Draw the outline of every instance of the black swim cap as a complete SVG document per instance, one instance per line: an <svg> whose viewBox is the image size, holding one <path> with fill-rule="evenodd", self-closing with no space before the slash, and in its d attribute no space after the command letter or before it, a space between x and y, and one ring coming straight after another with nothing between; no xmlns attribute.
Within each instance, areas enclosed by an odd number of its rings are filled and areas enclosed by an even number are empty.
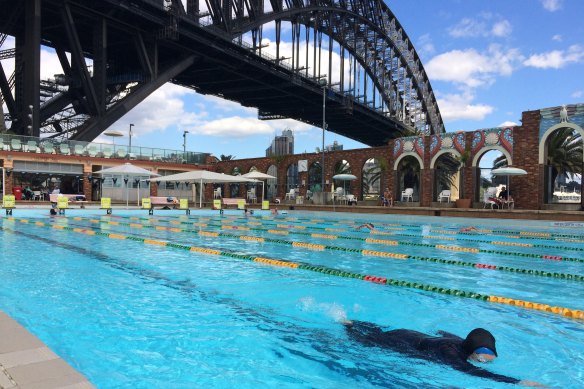
<svg viewBox="0 0 584 389"><path fill-rule="evenodd" d="M469 355L473 353L477 348L484 347L488 348L494 352L495 356L498 356L496 349L494 336L488 331L482 328L476 328L469 333L466 338L462 343L462 347L466 354Z"/></svg>

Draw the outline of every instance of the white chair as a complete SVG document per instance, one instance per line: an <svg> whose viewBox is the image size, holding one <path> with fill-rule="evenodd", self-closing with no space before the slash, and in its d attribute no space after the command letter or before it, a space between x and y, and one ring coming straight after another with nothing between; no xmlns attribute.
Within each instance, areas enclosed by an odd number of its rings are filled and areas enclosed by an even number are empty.
<svg viewBox="0 0 584 389"><path fill-rule="evenodd" d="M33 200L40 201L42 199L42 195L41 191L33 191Z"/></svg>
<svg viewBox="0 0 584 389"><path fill-rule="evenodd" d="M26 147L28 152L35 153L41 152L40 151L36 141L28 141Z"/></svg>
<svg viewBox="0 0 584 389"><path fill-rule="evenodd" d="M449 203L451 199L451 191L449 190L442 190L438 196L438 202L440 202L441 203L443 199L447 202Z"/></svg>
<svg viewBox="0 0 584 389"><path fill-rule="evenodd" d="M346 203L350 205L354 203L356 206L357 204L357 200L355 196L356 195L351 194L347 194L346 196L345 194L345 199Z"/></svg>
<svg viewBox="0 0 584 389"><path fill-rule="evenodd" d="M109 146L107 147L103 147L102 152L104 158L111 158L113 154L113 150Z"/></svg>
<svg viewBox="0 0 584 389"><path fill-rule="evenodd" d="M295 188L290 189L290 192L286 193L285 198L285 200L294 200L296 196L296 192Z"/></svg>
<svg viewBox="0 0 584 389"><path fill-rule="evenodd" d="M20 139L12 139L11 142L11 150L14 151L22 151L22 145Z"/></svg>
<svg viewBox="0 0 584 389"><path fill-rule="evenodd" d="M413 203L413 188L406 188L403 192L402 190L401 199L402 202L407 201L412 201Z"/></svg>
<svg viewBox="0 0 584 389"><path fill-rule="evenodd" d="M70 155L70 149L68 144L60 144L59 147L60 154L65 155Z"/></svg>
<svg viewBox="0 0 584 389"><path fill-rule="evenodd" d="M247 198L249 202L255 203L257 199L255 191L255 188L251 188L247 193Z"/></svg>
<svg viewBox="0 0 584 389"><path fill-rule="evenodd" d="M222 193L221 187L219 187L214 190L214 199L221 198L222 196L221 191Z"/></svg>
<svg viewBox="0 0 584 389"><path fill-rule="evenodd" d="M79 144L76 144L74 147L74 151L75 155L76 155L80 156L85 155L86 151L83 145Z"/></svg>
<svg viewBox="0 0 584 389"><path fill-rule="evenodd" d="M490 205L491 209L494 209L494 207L499 207L499 205L496 201L492 200L496 195L496 188L487 188L484 193L483 198L484 206L482 207L486 209L487 205Z"/></svg>

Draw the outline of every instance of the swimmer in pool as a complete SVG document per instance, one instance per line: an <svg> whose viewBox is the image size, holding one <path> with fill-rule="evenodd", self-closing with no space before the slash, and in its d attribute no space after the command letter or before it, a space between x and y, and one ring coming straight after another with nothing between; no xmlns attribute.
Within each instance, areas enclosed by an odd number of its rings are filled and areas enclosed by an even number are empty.
<svg viewBox="0 0 584 389"><path fill-rule="evenodd" d="M478 232L478 229L476 227L472 226L470 227L468 227L460 229L459 232Z"/></svg>
<svg viewBox="0 0 584 389"><path fill-rule="evenodd" d="M372 230L376 227L371 223L365 223L367 224L363 224L357 227L356 226L356 230L361 230L362 228L366 228L370 230Z"/></svg>
<svg viewBox="0 0 584 389"><path fill-rule="evenodd" d="M518 384L526 386L546 387L538 382L522 380L494 373L476 366L469 362L469 360L484 363L492 361L498 356L494 336L487 330L480 328L473 329L465 339L443 331L438 332L440 336L433 336L411 330L403 329L384 331L378 326L372 323L359 321L345 321L344 323L347 332L351 338L367 346L383 347L417 358L444 364L467 374L500 382Z"/></svg>

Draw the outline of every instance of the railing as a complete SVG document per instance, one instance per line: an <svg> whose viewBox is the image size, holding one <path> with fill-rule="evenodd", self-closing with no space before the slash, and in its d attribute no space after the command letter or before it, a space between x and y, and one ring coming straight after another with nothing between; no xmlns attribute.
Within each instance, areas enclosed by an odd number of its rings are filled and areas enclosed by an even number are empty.
<svg viewBox="0 0 584 389"><path fill-rule="evenodd" d="M129 149L126 145L105 144L79 141L58 141L53 139L3 134L0 137L0 151L10 151L34 153L63 155L84 156L102 158L155 161L172 163L191 164L205 164L207 156L211 155L207 153L163 149L133 146Z"/></svg>

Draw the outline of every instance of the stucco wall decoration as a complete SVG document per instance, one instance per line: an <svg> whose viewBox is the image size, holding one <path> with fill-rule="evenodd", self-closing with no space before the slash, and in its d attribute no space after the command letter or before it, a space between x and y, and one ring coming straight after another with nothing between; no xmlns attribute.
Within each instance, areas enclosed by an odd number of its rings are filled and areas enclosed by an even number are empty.
<svg viewBox="0 0 584 389"><path fill-rule="evenodd" d="M393 155L394 159L398 158L404 153L415 153L423 159L424 157L424 137L405 137L396 140L394 144Z"/></svg>
<svg viewBox="0 0 584 389"><path fill-rule="evenodd" d="M461 154L464 152L466 144L464 132L459 132L455 133L445 133L437 135L432 135L430 142L430 157L432 158L440 151L449 151L456 150Z"/></svg>
<svg viewBox="0 0 584 389"><path fill-rule="evenodd" d="M473 155L478 153L484 148L492 148L498 146L504 148L512 156L513 146L513 132L511 127L507 127L503 128L495 128L478 130L473 133L472 151Z"/></svg>
<svg viewBox="0 0 584 389"><path fill-rule="evenodd" d="M571 105L568 105L542 109L540 111L541 116L539 132L539 139L541 140L544 134L549 128L562 122L572 123L580 127L584 128L584 104L575 104Z"/></svg>

